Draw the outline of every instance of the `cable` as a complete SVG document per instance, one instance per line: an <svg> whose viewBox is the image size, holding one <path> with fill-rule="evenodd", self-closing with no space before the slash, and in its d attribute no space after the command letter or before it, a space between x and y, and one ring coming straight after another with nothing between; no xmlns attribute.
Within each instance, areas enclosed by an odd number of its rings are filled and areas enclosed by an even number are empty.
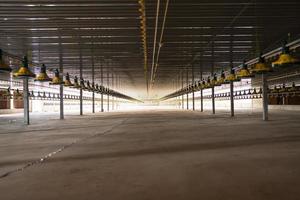
<svg viewBox="0 0 300 200"><path fill-rule="evenodd" d="M158 51L157 53L157 57L155 67L154 73L153 77L152 84L154 84L154 81L155 79L158 66L159 57L160 53L160 50L162 46L162 41L164 33L165 28L165 24L168 10L169 4L169 0L167 0L166 4L166 8L165 9L163 22L162 27L160 38Z"/></svg>
<svg viewBox="0 0 300 200"><path fill-rule="evenodd" d="M156 44L157 33L158 25L159 12L160 6L160 0L157 0L156 18L155 26L155 30L154 39L153 50L152 63L151 70L150 83L150 87L151 89L151 84L153 79L154 69L155 60Z"/></svg>

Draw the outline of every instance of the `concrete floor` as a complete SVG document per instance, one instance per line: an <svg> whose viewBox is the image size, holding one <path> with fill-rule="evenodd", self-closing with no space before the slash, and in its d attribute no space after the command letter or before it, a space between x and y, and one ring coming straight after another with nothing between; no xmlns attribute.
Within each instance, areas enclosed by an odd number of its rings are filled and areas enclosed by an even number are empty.
<svg viewBox="0 0 300 200"><path fill-rule="evenodd" d="M261 121L261 116L257 113L241 113L235 118L228 117L228 113L219 113L215 116L208 113L185 111L160 110L156 111L118 112L84 116L68 116L62 121L55 119L59 116L33 116L33 124L27 127L20 124L22 117L18 115L0 117L0 200L20 199L37 200L69 199L76 200L100 199L111 200L157 200L161 199L184 200L198 199L242 200L295 200L300 198L300 112L273 112L270 117L272 121L266 122Z"/></svg>

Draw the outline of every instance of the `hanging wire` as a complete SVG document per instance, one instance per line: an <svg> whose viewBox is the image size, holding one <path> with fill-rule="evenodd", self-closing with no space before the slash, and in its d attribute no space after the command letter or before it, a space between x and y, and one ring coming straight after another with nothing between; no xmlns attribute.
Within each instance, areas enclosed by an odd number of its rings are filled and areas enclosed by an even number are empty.
<svg viewBox="0 0 300 200"><path fill-rule="evenodd" d="M154 41L153 48L152 63L151 69L150 84L150 88L151 88L154 72L155 59L156 47L157 44L156 43L157 38L158 26L159 11L160 9L160 0L157 0L156 16L155 26Z"/></svg>
<svg viewBox="0 0 300 200"><path fill-rule="evenodd" d="M153 78L152 83L153 85L155 80L155 79L158 66L160 51L163 45L163 43L162 43L165 27L166 20L169 6L169 0L167 0L165 9L163 21L161 29L161 33L159 43L157 55L155 64L154 65L155 69L154 70L154 74L152 78Z"/></svg>

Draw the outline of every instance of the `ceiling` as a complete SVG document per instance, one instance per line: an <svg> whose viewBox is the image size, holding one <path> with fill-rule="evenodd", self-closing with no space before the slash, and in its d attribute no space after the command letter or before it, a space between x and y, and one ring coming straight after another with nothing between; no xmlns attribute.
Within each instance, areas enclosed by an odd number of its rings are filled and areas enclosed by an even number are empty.
<svg viewBox="0 0 300 200"><path fill-rule="evenodd" d="M145 0L146 30L146 39L147 49L144 53L140 24L141 6L137 0L11 0L0 1L0 47L5 51L18 56L27 54L33 62L46 64L50 68L59 68L61 62L64 73L68 72L73 75L79 75L81 65L83 78L92 80L92 70L94 65L95 82L101 83L100 67L104 69L104 83L117 77L125 89L125 93L137 98L147 98L147 87L151 97L159 97L173 91L172 85L182 71L188 69L190 76L193 70L195 79L199 79L201 68L204 75L230 68L231 62L235 66L240 64L245 59L250 59L259 51L278 47L289 32L292 38L299 38L300 30L300 1L294 0L281 1L255 0L248 1L238 0L225 1L213 0ZM145 52L147 59L147 69L144 65Z"/></svg>

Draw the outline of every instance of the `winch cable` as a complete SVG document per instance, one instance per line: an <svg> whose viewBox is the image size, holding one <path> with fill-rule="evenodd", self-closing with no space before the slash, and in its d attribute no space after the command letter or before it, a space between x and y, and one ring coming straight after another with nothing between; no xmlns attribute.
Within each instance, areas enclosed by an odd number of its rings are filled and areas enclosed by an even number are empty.
<svg viewBox="0 0 300 200"><path fill-rule="evenodd" d="M154 66L155 67L154 72L152 83L153 85L155 80L155 79L158 66L160 51L163 44L162 43L165 27L166 19L168 11L169 4L169 0L167 0L165 9L163 22L161 32L160 38L159 45L157 53L156 62Z"/></svg>
<svg viewBox="0 0 300 200"><path fill-rule="evenodd" d="M155 60L156 44L157 36L158 22L159 14L160 4L160 0L157 0L156 18L155 27L154 39L153 48L152 62L151 69L150 84L150 90L152 87L151 88L152 83L151 85L153 78L154 66Z"/></svg>

